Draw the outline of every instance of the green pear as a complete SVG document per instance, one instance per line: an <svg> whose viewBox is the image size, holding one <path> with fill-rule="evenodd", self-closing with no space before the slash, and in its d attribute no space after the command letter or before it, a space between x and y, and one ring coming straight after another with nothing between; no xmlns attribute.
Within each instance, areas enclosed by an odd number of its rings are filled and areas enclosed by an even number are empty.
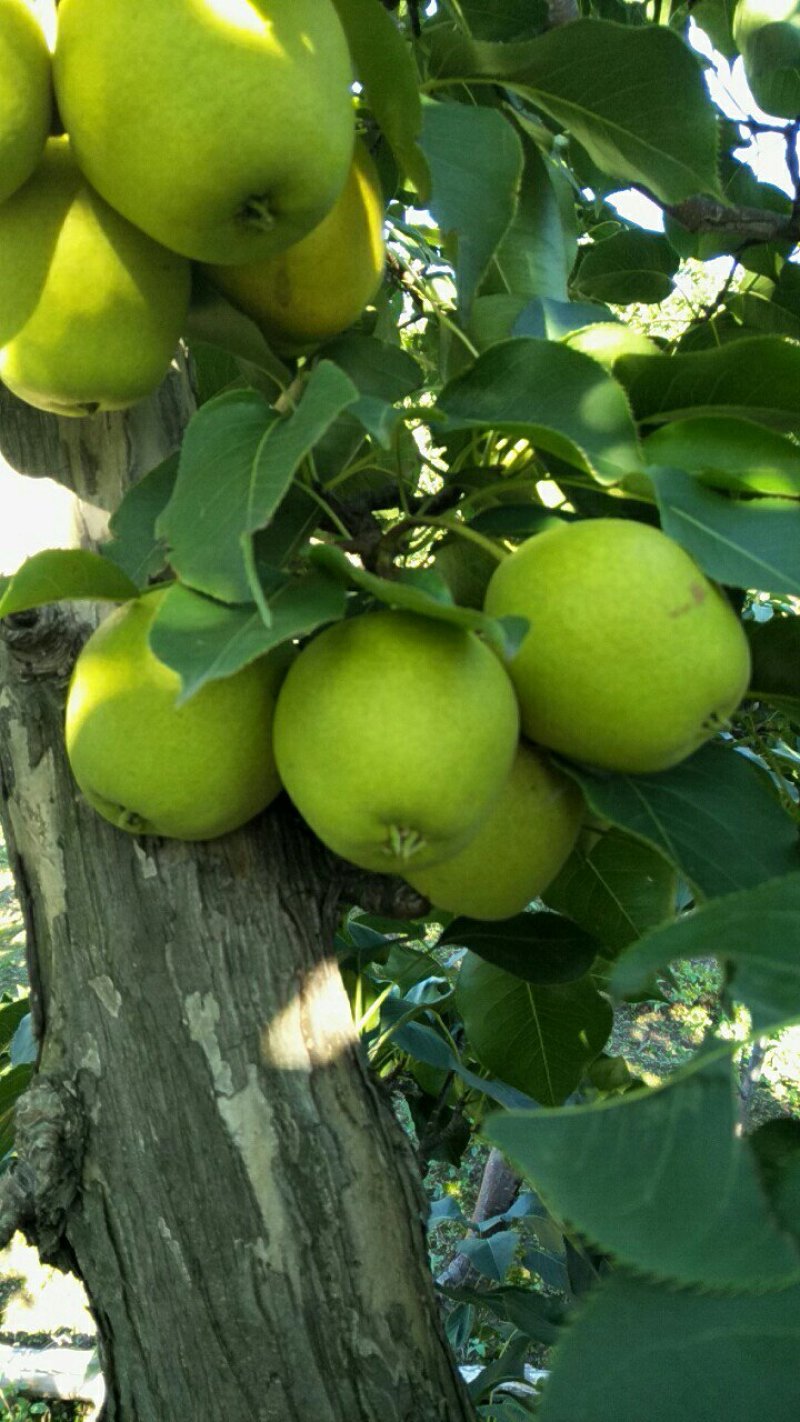
<svg viewBox="0 0 800 1422"><path fill-rule="evenodd" d="M471 840L459 852L442 863L408 875L408 882L440 909L482 920L501 920L517 914L544 891L558 873L574 847L583 819L584 803L576 784L554 768L532 747L521 741L514 764L499 796Z"/></svg>
<svg viewBox="0 0 800 1422"><path fill-rule="evenodd" d="M527 540L499 566L488 587L485 607L490 616L516 615L528 618L531 626L508 669L519 697L523 730L530 739L577 760L620 772L645 773L667 769L683 760L720 729L740 702L749 684L750 664L748 645L741 623L722 592L708 581L688 553L661 531L635 521L599 518L560 525Z"/></svg>
<svg viewBox="0 0 800 1422"><path fill-rule="evenodd" d="M0 204L4 201L30 177L40 160L51 125L52 109L51 59L42 29L25 0L0 0Z"/></svg>
<svg viewBox="0 0 800 1422"><path fill-rule="evenodd" d="M170 364L187 314L190 286L190 264L134 228L90 188L74 161L67 137L49 139L43 160L32 177L0 209L0 379L19 397L38 408L62 415L80 415L128 407L158 386Z"/></svg>
<svg viewBox="0 0 800 1422"><path fill-rule="evenodd" d="M156 240L187 256L207 263L242 263L265 257L298 241L321 221L345 186L354 142L350 55L343 30L331 0L115 0L61 0L54 67L56 94L62 118L86 176L111 205Z"/></svg>
<svg viewBox="0 0 800 1422"><path fill-rule="evenodd" d="M308 644L289 671L275 710L274 748L281 779L302 816L328 848L361 867L385 873L409 872L411 865L423 867L456 852L475 830L502 788L514 757L518 733L518 709L509 677L493 652L472 633L452 624L399 611L379 611L357 616L330 627Z"/></svg>
<svg viewBox="0 0 800 1422"><path fill-rule="evenodd" d="M183 705L175 704L181 687L179 675L157 659L149 647L149 630L166 590L162 586L116 609L90 637L77 659L69 689L66 711L66 746L73 774L88 803L116 827L137 834L150 834L188 840L208 840L237 828L264 809L279 792L280 785L271 748L273 712L285 661L277 657L260 658L226 679L208 683Z"/></svg>
<svg viewBox="0 0 800 1422"><path fill-rule="evenodd" d="M359 141L344 189L321 223L302 240L279 254L242 265L211 266L206 269L211 280L236 306L257 323L276 352L292 355L314 348L352 325L375 295L381 283L385 258L383 234L384 204L378 171L367 149Z"/></svg>

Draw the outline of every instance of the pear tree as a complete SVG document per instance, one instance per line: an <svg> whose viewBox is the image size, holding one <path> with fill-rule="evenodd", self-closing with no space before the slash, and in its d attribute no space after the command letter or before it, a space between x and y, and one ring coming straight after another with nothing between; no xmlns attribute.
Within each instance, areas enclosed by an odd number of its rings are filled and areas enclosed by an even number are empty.
<svg viewBox="0 0 800 1422"><path fill-rule="evenodd" d="M748 1110L747 1050L800 1018L800 176L795 3L618 4L618 0L191 0L0 0L0 819L25 920L31 1001L24 1034L0 1014L15 1066L3 1083L0 1242L20 1228L47 1260L82 1277L96 1321L107 1422L477 1422L742 1422L799 1415L800 1271L797 1121ZM663 1002L676 962L715 961L721 1010L740 1023L740 1037L709 1034L682 1068L659 1080L640 1073L623 1025L635 1004ZM427 1168L459 1167L475 1145L492 1153L471 1224ZM432 1231L445 1222L467 1232L454 1263L432 1277ZM767 136L780 162L764 177L756 142ZM466 1375L471 1339L486 1356Z"/></svg>

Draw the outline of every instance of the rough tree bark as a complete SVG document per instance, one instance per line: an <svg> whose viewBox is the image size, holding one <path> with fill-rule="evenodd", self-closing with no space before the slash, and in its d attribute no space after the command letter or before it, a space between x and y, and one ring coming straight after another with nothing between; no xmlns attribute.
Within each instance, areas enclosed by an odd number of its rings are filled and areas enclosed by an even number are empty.
<svg viewBox="0 0 800 1422"><path fill-rule="evenodd" d="M442 1334L423 1238L424 1201L406 1142L360 1059L331 946L338 907L338 872L287 805L280 803L249 828L206 845L128 838L105 824L83 803L70 778L61 736L65 682L88 623L83 612L60 608L0 622L0 811L27 925L40 1064L20 1116L21 1161L0 1199L0 1234L20 1223L47 1258L75 1268L84 1280L98 1325L108 1393L103 1422L230 1422L468 1422L474 1415ZM7 468L57 476L77 490L75 540L97 535L96 517L87 504L113 507L125 483L174 447L188 407L186 382L177 373L153 401L127 417L70 422L39 415L0 395L0 446Z"/></svg>

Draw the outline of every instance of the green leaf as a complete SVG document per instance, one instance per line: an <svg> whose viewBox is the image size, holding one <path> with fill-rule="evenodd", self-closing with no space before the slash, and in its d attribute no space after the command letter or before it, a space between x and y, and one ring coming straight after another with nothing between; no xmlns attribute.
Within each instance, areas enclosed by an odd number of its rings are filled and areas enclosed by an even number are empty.
<svg viewBox="0 0 800 1422"><path fill-rule="evenodd" d="M543 895L544 901L559 913L567 915L598 939L607 953L616 954L652 926L670 917L674 911L676 891L676 872L664 857L646 843L613 830L601 834L596 843L588 850L579 846Z"/></svg>
<svg viewBox="0 0 800 1422"><path fill-rule="evenodd" d="M225 394L207 403L189 421L181 448L178 476L172 497L156 523L157 534L168 543L170 563L183 582L225 602L249 602L252 597L240 539L246 525L255 461L268 428L278 418L263 396L253 390Z"/></svg>
<svg viewBox="0 0 800 1422"><path fill-rule="evenodd" d="M691 417L673 421L654 430L644 441L644 453L648 464L673 467L698 476L702 483L736 493L753 493L800 498L800 450L791 440L751 421L717 415L713 417Z"/></svg>
<svg viewBox="0 0 800 1422"><path fill-rule="evenodd" d="M269 524L290 487L297 468L342 411L357 400L358 393L350 378L328 360L316 365L295 411L279 418L257 391L226 393L202 407L188 424L181 451L178 476L172 498L158 521L157 530L170 543L170 562L182 581L197 590L224 602L240 603L252 600L253 590L244 553L248 536Z"/></svg>
<svg viewBox="0 0 800 1422"><path fill-rule="evenodd" d="M619 233L584 249L575 280L576 289L591 300L625 305L634 302L659 303L672 292L672 279L679 265L678 255L665 237L656 234L630 229Z"/></svg>
<svg viewBox="0 0 800 1422"><path fill-rule="evenodd" d="M797 836L791 821L777 801L765 776L731 747L708 744L677 767L657 774L632 776L596 774L564 762L563 768L579 783L592 812L659 851L693 885L699 896L709 898L756 885L797 868Z"/></svg>
<svg viewBox="0 0 800 1422"><path fill-rule="evenodd" d="M22 1019L30 1013L30 1001L27 995L9 1002L0 1005L0 1053L7 1052L13 1037Z"/></svg>
<svg viewBox="0 0 800 1422"><path fill-rule="evenodd" d="M504 656L512 657L527 629L527 621L512 617L493 619L480 611L455 604L445 580L432 569L406 569L398 579L386 579L370 573L350 561L342 550L330 545L316 545L310 549L309 557L312 564L344 583L360 589L388 606L445 621L479 633Z"/></svg>
<svg viewBox="0 0 800 1422"><path fill-rule="evenodd" d="M510 41L528 37L531 32L546 28L548 20L547 0L460 0L460 9L466 20L472 35L481 40Z"/></svg>
<svg viewBox="0 0 800 1422"><path fill-rule="evenodd" d="M525 136L523 140L524 167L518 207L510 227L495 252L483 291L530 297L539 296L567 302L567 282L577 254L577 235L573 191L566 182L563 172L544 156L531 140Z"/></svg>
<svg viewBox="0 0 800 1422"><path fill-rule="evenodd" d="M618 384L593 360L576 351L543 339L519 338L495 345L481 355L470 369L446 385L439 399L439 408L448 415L451 428L489 428L530 438L531 442L608 484L641 467L641 455L628 404Z"/></svg>
<svg viewBox="0 0 800 1422"><path fill-rule="evenodd" d="M596 1422L607 1418L617 1422L708 1422L750 1422L762 1416L774 1422L794 1422L800 1408L797 1356L800 1343L800 1288L759 1296L719 1297L673 1289L619 1272L603 1282L561 1337L537 1415L541 1422Z"/></svg>
<svg viewBox="0 0 800 1422"><path fill-rule="evenodd" d="M697 1062L654 1090L630 1092L598 1104L546 1112L513 1112L489 1118L484 1133L530 1179L549 1211L627 1267L681 1284L713 1289L762 1290L785 1287L800 1280L800 1249L776 1226L752 1150L736 1129L739 1096L728 1054Z"/></svg>
<svg viewBox="0 0 800 1422"><path fill-rule="evenodd" d="M553 29L529 43L442 45L437 72L441 83L458 79L500 83L520 92L557 121L584 148L596 167L624 183L645 185L661 200L672 204L699 192L718 192L716 114L705 90L700 62L674 32L664 27L632 28L598 19L582 19Z"/></svg>
<svg viewBox="0 0 800 1422"><path fill-rule="evenodd" d="M234 355L216 345L200 340L195 340L188 344L194 388L198 407L227 389L236 386L242 386L248 384L242 374L241 364Z"/></svg>
<svg viewBox="0 0 800 1422"><path fill-rule="evenodd" d="M527 982L543 985L570 983L584 977L594 961L599 945L592 935L557 913L525 913L499 923L484 922L462 917L455 918L444 931L438 945L453 944L465 947L482 959Z"/></svg>
<svg viewBox="0 0 800 1422"><path fill-rule="evenodd" d="M466 1068L447 1042L432 1029L419 1022L409 1021L392 1033L392 1041L400 1049L418 1061L441 1071L454 1072L462 1078L470 1088L509 1108L523 1104L531 1105L530 1097L518 1091L512 1086L500 1081L487 1080Z"/></svg>
<svg viewBox="0 0 800 1422"><path fill-rule="evenodd" d="M423 109L423 145L432 175L432 191L429 206L444 235L457 238L456 272L460 310L467 311L499 243L509 229L517 207L523 164L522 144L516 131L497 109L472 107L463 104L426 102Z"/></svg>
<svg viewBox="0 0 800 1422"><path fill-rule="evenodd" d="M137 596L139 589L121 569L108 559L92 552L74 549L53 549L40 552L27 559L12 577L0 594L0 618L62 600L99 600L124 601Z"/></svg>
<svg viewBox="0 0 800 1422"><path fill-rule="evenodd" d="M560 1334L559 1325L563 1311L558 1300L541 1294L530 1289L509 1285L491 1290L461 1289L440 1289L444 1296L458 1302L470 1303L485 1309L505 1321L509 1322L534 1341L549 1345L557 1341Z"/></svg>
<svg viewBox="0 0 800 1422"><path fill-rule="evenodd" d="M268 627L254 605L233 606L214 601L180 584L175 584L162 600L150 631L150 644L157 657L180 675L182 683L182 703L210 681L231 675L256 658L281 645L309 634L317 628L342 617L345 609L345 595L341 586L318 571L287 579L269 592L268 600L272 621Z"/></svg>
<svg viewBox="0 0 800 1422"><path fill-rule="evenodd" d="M164 545L155 532L157 521L172 496L178 471L179 455L175 452L149 472L128 490L111 518L109 526L112 537L103 547L103 554L115 563L140 587L146 586L148 579L165 567L166 555Z"/></svg>
<svg viewBox="0 0 800 1422"><path fill-rule="evenodd" d="M589 978L562 985L535 985L510 974L469 952L461 963L455 996L470 1046L480 1061L495 1075L549 1107L563 1102L578 1086L587 1066L602 1050L614 1022L609 1002L597 992Z"/></svg>
<svg viewBox="0 0 800 1422"><path fill-rule="evenodd" d="M794 718L800 720L800 616L774 616L766 623L747 621L744 626L750 643L752 666L750 695L755 699L765 701L775 705Z"/></svg>
<svg viewBox="0 0 800 1422"><path fill-rule="evenodd" d="M523 1380L525 1375L525 1366L529 1349L529 1340L525 1337L512 1336L499 1358L488 1364L470 1384L468 1390L474 1402L490 1396L495 1388L505 1381Z"/></svg>
<svg viewBox="0 0 800 1422"><path fill-rule="evenodd" d="M673 355L626 356L615 365L615 376L627 387L635 416L640 422L660 423L700 414L734 416L788 431L800 430L800 347L778 337L766 336L737 340L712 350Z"/></svg>
<svg viewBox="0 0 800 1422"><path fill-rule="evenodd" d="M191 347L213 347L221 354L215 375L211 365L207 366L206 377L201 373L198 383L198 401L209 398L214 381L222 369L225 356L235 359L238 370L246 372L248 384L257 384L274 400L291 382L291 372L271 349L258 326L223 297L195 265L193 271L192 300L185 333ZM227 371L231 373L234 367L227 365Z"/></svg>
<svg viewBox="0 0 800 1422"><path fill-rule="evenodd" d="M800 7L792 0L741 0L734 17L733 32L740 49L749 83L756 103L770 115L794 119L800 111Z"/></svg>
<svg viewBox="0 0 800 1422"><path fill-rule="evenodd" d="M746 589L755 589L774 594L800 594L800 503L786 499L765 498L738 500L706 488L689 475L674 469L650 470L658 501L663 531L686 549L710 577L723 584Z"/></svg>
<svg viewBox="0 0 800 1422"><path fill-rule="evenodd" d="M800 871L701 905L694 912L643 937L620 958L612 973L611 988L623 996L645 987L655 972L678 958L713 957L730 963L734 970L730 986L733 996L749 1008L755 1030L767 1032L800 1015Z"/></svg>
<svg viewBox="0 0 800 1422"><path fill-rule="evenodd" d="M346 35L358 77L364 87L370 107L393 152L398 164L414 185L420 202L425 204L430 194L430 177L424 156L418 144L421 128L420 98L417 75L412 55L390 15L373 0L333 0Z"/></svg>

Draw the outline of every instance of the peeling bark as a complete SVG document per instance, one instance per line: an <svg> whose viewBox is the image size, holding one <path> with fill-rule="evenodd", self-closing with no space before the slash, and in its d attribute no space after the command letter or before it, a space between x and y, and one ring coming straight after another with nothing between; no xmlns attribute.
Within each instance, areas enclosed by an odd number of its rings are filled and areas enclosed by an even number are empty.
<svg viewBox="0 0 800 1422"><path fill-rule="evenodd" d="M409 1147L361 1059L332 950L341 874L285 801L236 834L202 845L129 837L109 827L81 800L70 775L62 743L63 704L68 671L88 623L83 613L58 608L0 623L0 811L27 922L41 1054L22 1138L22 1160L0 1209L17 1210L27 1232L56 1262L74 1263L84 1280L98 1324L108 1393L103 1422L231 1422L468 1422L474 1415L442 1334L424 1241L425 1204ZM8 461L58 478L111 508L128 474L146 469L177 443L187 390L179 373L146 410L122 419L71 422L77 430L3 400L1 445ZM75 538L91 536L92 514L78 504Z"/></svg>

